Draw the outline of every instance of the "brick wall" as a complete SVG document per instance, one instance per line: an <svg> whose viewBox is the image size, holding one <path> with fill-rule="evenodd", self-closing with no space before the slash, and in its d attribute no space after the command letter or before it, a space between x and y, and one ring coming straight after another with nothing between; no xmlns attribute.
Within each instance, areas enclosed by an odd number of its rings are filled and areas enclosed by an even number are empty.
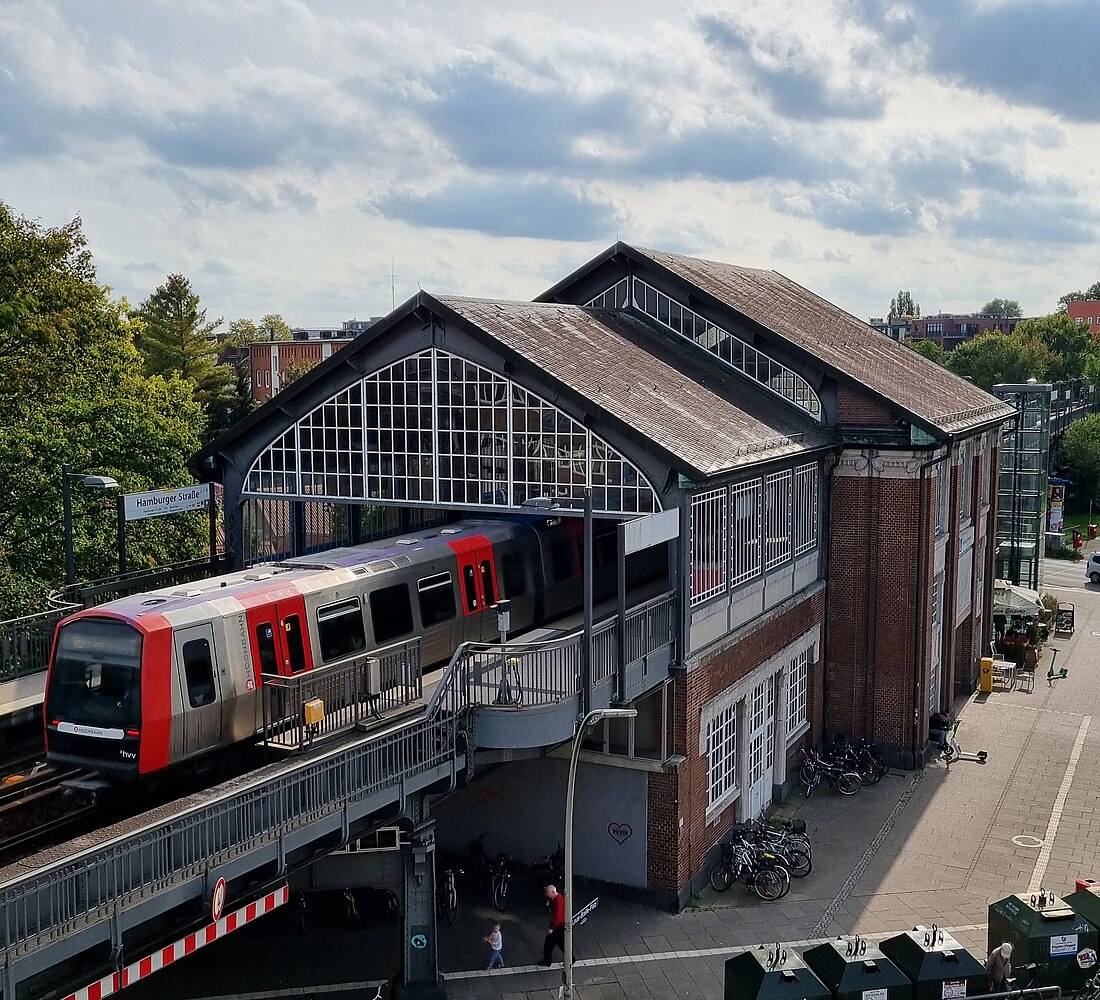
<svg viewBox="0 0 1100 1000"><path fill-rule="evenodd" d="M870 425L891 425L897 423L897 415L891 413L880 403L848 387L840 386L837 390L837 422L841 424Z"/></svg>
<svg viewBox="0 0 1100 1000"><path fill-rule="evenodd" d="M699 750L702 707L825 619L825 593L821 590L765 624L747 631L738 641L706 658L701 664L674 682L673 731L676 751L687 759L675 774L650 773L648 788L648 876L651 888L676 893L684 903L693 877L705 872L709 852L733 823L737 802L707 823L707 759ZM797 756L798 746L820 741L822 673L821 649L816 662L811 665L808 695L811 731L788 751L789 759Z"/></svg>

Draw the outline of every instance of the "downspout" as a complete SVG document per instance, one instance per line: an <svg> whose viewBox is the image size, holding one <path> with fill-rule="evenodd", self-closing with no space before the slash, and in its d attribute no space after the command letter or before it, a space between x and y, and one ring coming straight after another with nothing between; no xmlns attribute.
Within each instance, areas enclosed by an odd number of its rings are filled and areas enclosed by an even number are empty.
<svg viewBox="0 0 1100 1000"><path fill-rule="evenodd" d="M815 744L822 741L826 727L826 715L828 703L829 672L828 665L830 607L832 598L832 588L830 584L832 508L833 490L835 481L833 473L842 456L842 449L838 449L822 462L823 484L827 484L828 488L821 491L824 497L821 513L822 537L823 544L820 549L820 557L822 561L819 567L820 578L826 582L821 637L819 653L822 663L821 677L822 732L816 733L811 729Z"/></svg>

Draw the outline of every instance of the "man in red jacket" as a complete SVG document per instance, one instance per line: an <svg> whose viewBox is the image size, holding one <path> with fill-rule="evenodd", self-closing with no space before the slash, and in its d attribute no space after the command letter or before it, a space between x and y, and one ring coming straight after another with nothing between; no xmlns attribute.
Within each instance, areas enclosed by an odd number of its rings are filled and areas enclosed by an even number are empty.
<svg viewBox="0 0 1100 1000"><path fill-rule="evenodd" d="M546 886L545 893L548 903L548 909L550 916L550 922L545 939L542 965L550 967L555 946L564 952L565 898L552 884Z"/></svg>

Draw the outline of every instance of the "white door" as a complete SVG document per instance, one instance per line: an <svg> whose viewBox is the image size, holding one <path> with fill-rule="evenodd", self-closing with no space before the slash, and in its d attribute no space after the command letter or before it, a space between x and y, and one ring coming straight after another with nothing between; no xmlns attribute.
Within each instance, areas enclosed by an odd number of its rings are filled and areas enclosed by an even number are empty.
<svg viewBox="0 0 1100 1000"><path fill-rule="evenodd" d="M771 800L773 789L775 717L775 678L773 675L754 687L747 701L748 736L747 740L748 752L747 784L748 788L743 819L758 817Z"/></svg>

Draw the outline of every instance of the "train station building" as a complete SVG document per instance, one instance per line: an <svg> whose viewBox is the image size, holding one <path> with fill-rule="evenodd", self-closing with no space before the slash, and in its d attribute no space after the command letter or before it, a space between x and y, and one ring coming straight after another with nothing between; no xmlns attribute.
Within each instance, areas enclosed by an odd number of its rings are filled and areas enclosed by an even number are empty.
<svg viewBox="0 0 1100 1000"><path fill-rule="evenodd" d="M605 722L584 740L576 833L578 872L683 906L732 822L755 816L789 789L801 750L835 734L874 738L900 767L924 763L929 713L976 683L979 658L990 642L999 434L1014 410L777 273L617 244L529 302L418 294L262 406L207 450L205 476L224 484L226 541L238 566L276 562L388 535L409 547L461 520L517 517L580 520L587 497L598 525L610 526L669 511L676 530L661 545L662 572L631 593L627 611L668 636L635 656L625 624L616 643L594 641L588 702L636 707L636 719ZM569 740L586 692L538 704L533 689L524 707L481 707L467 726L473 766L431 807L440 843L462 845L489 830L486 847L526 859L550 853L560 841ZM474 600L523 598L523 574L497 564L492 595L477 590ZM576 617L508 638L528 651L579 626ZM462 642L498 643L495 624L482 615L467 617ZM550 556L551 574L582 559L577 531L571 547ZM612 600L595 621L617 614Z"/></svg>

